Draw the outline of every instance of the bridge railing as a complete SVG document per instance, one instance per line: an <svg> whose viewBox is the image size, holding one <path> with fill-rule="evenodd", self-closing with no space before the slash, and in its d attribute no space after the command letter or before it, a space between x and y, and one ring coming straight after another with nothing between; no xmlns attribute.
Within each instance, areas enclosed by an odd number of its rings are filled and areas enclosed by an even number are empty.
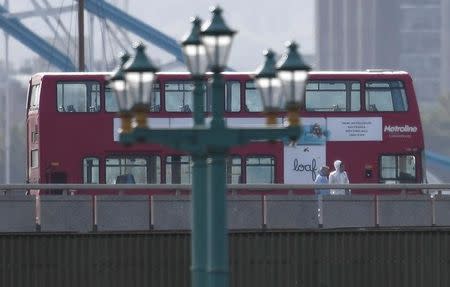
<svg viewBox="0 0 450 287"><path fill-rule="evenodd" d="M450 226L450 195L446 195L445 191L450 189L450 184L365 184L331 185L238 184L228 186L228 225L230 229L260 230L267 229L296 229L361 228L428 226ZM190 185L152 185L122 184L113 185L83 184L14 184L0 186L3 195L0 198L0 232L32 232L36 231L55 232L65 232L189 230L191 222L191 210ZM371 194L334 195L318 196L313 194L314 189L348 189L361 192L376 192ZM61 191L63 195L24 195L37 190L45 191L54 190ZM110 194L115 191L135 192L133 196L125 194ZM81 194L96 191L92 194Z"/></svg>

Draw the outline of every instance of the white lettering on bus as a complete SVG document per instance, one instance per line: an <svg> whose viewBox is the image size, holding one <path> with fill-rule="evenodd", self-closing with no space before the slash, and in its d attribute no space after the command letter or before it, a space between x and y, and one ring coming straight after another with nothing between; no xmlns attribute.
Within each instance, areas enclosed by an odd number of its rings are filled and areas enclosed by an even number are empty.
<svg viewBox="0 0 450 287"><path fill-rule="evenodd" d="M406 124L403 126L391 126L389 125L384 127L384 132L391 132L408 133L416 133L418 129L416 126L410 126Z"/></svg>

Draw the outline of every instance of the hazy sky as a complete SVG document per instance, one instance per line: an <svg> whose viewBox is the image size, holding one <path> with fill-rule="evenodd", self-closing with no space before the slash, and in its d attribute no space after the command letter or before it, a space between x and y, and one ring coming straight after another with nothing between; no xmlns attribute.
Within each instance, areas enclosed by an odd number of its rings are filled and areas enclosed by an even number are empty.
<svg viewBox="0 0 450 287"><path fill-rule="evenodd" d="M230 57L230 66L238 70L254 70L263 60L262 51L269 47L280 53L284 50L284 41L295 39L300 45L301 53L310 54L314 52L314 0L278 0L240 1L236 0L216 1L198 0L194 1L172 0L159 1L129 0L126 8L126 0L115 1L108 1L128 10L129 14L137 17L157 29L178 40L192 27L189 21L191 16L199 16L205 21L210 18L209 7L218 4L224 9L224 17L230 27L238 31L233 46ZM111 39L106 37L102 39L100 31L103 27L96 21L96 31L95 44L96 58L100 58L100 52L106 49L107 55L106 61L111 61L113 56L119 53L120 49L107 44L103 49L102 42L110 43ZM35 57L34 53L15 40L10 40L10 57L17 63ZM24 19L23 21L27 26L52 42L56 42L54 34L46 25L42 18ZM32 0L16 0L9 3L11 12L23 12L34 8ZM171 60L171 56L149 43L148 50L150 57L163 63ZM66 24L67 29L73 34L77 34L76 13L65 13L61 18ZM52 6L58 8L64 6L76 5L74 0L49 0ZM74 56L75 43L66 44L65 52ZM44 2L40 0L34 0L42 6ZM131 36L131 40L138 40L137 36ZM2 36L0 41L5 42ZM86 17L86 25L89 17ZM0 57L4 57L3 51ZM59 34L63 35L60 29Z"/></svg>

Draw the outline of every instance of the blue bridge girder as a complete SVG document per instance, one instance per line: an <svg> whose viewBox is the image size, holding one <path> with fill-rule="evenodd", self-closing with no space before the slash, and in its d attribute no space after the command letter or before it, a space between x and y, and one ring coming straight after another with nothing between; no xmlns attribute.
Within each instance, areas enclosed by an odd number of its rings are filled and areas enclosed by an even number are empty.
<svg viewBox="0 0 450 287"><path fill-rule="evenodd" d="M0 4L0 28L1 28L20 42L63 71L67 72L76 70L76 67L69 57L48 43L47 41L40 37L24 25L16 18L9 16L9 11Z"/></svg>
<svg viewBox="0 0 450 287"><path fill-rule="evenodd" d="M105 18L119 26L124 28L169 53L173 55L179 62L184 63L183 54L178 41L166 35L148 24L145 23L140 20L133 17L103 0L85 0L85 9L89 12L100 18Z"/></svg>
<svg viewBox="0 0 450 287"><path fill-rule="evenodd" d="M440 166L445 168L446 170L450 170L450 157L447 156L439 153L434 152L430 150L425 150L425 156L427 161L431 163L440 165Z"/></svg>

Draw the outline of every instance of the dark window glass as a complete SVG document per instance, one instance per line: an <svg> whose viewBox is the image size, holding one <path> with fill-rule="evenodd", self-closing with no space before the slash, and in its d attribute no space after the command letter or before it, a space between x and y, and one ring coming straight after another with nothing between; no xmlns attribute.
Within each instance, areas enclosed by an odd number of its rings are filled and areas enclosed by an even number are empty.
<svg viewBox="0 0 450 287"><path fill-rule="evenodd" d="M241 162L241 158L237 156L231 156L226 159L226 167L227 183L230 184L237 184L242 183L242 173Z"/></svg>
<svg viewBox="0 0 450 287"><path fill-rule="evenodd" d="M92 81L86 82L61 82L57 83L57 108L59 112L96 112L100 111L100 83Z"/></svg>
<svg viewBox="0 0 450 287"><path fill-rule="evenodd" d="M31 95L29 104L29 108L30 110L34 110L38 109L39 105L40 93L40 85L33 85L31 89Z"/></svg>
<svg viewBox="0 0 450 287"><path fill-rule="evenodd" d="M225 83L224 98L224 110L227 112L236 112L240 111L240 83L236 81L228 81ZM213 97L212 91L211 82L208 82L205 99L205 111L210 112L212 111L212 103L213 102L212 95Z"/></svg>
<svg viewBox="0 0 450 287"><path fill-rule="evenodd" d="M127 156L125 157L110 157L106 159L106 184L125 183L137 183L141 184L148 183L152 183L156 184L160 183L161 173L160 159L158 156L136 157Z"/></svg>
<svg viewBox="0 0 450 287"><path fill-rule="evenodd" d="M336 112L340 112L359 111L361 106L360 101L360 85L358 82L338 81L333 81L324 80L320 81L316 81L308 82L305 95L305 107L307 111L316 111L325 112L329 111Z"/></svg>
<svg viewBox="0 0 450 287"><path fill-rule="evenodd" d="M249 112L262 112L263 110L263 104L262 99L260 93L255 84L254 81L247 81L245 85L245 100L244 111Z"/></svg>
<svg viewBox="0 0 450 287"><path fill-rule="evenodd" d="M173 156L167 156L166 161L165 170L166 168L166 183L171 184L191 184L191 156L185 156L175 155Z"/></svg>
<svg viewBox="0 0 450 287"><path fill-rule="evenodd" d="M39 155L39 150L36 149L31 151L31 158L30 160L31 164L31 168L35 168L38 167Z"/></svg>
<svg viewBox="0 0 450 287"><path fill-rule="evenodd" d="M98 184L99 182L99 162L98 158L93 157L83 158L83 183L91 183Z"/></svg>
<svg viewBox="0 0 450 287"><path fill-rule="evenodd" d="M230 112L239 112L241 103L240 98L240 83L235 81L228 81L227 83L226 81L225 92L225 111Z"/></svg>
<svg viewBox="0 0 450 287"><path fill-rule="evenodd" d="M114 92L110 86L106 86L105 89L105 107L107 112L117 112L120 110L119 109L115 93ZM160 87L159 83L154 83L150 100L149 110L152 112L156 112L160 111Z"/></svg>
<svg viewBox="0 0 450 287"><path fill-rule="evenodd" d="M366 105L366 110L375 112L396 111L408 111L408 105L405 90L402 81L370 81L366 83L366 93L365 97Z"/></svg>
<svg viewBox="0 0 450 287"><path fill-rule="evenodd" d="M275 158L268 156L262 156L260 157L254 156L246 158L246 183L275 183Z"/></svg>
<svg viewBox="0 0 450 287"><path fill-rule="evenodd" d="M193 112L193 92L194 86L192 81L173 81L171 82L165 82L165 105L166 111L173 112Z"/></svg>
<svg viewBox="0 0 450 287"><path fill-rule="evenodd" d="M416 178L416 163L415 156L411 155L382 155L381 160L380 169L381 179L385 181L394 183L399 182L414 182Z"/></svg>

